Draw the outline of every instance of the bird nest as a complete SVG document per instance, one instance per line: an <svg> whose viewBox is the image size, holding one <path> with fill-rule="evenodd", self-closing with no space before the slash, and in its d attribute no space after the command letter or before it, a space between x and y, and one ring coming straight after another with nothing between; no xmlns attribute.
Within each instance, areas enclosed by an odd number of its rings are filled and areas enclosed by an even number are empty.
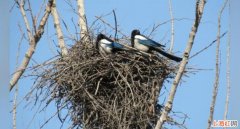
<svg viewBox="0 0 240 129"><path fill-rule="evenodd" d="M159 94L165 80L171 78L175 75L176 65L172 62L163 57L156 55L146 56L134 51L121 51L114 54L105 55L99 54L94 45L93 41L83 42L80 41L73 46L67 56L58 58L46 65L45 69L40 76L40 80L37 86L37 90L47 89L46 96L49 100L48 103L54 100L57 103L59 110L63 108L67 109L72 122L72 128L99 129L153 129L158 118L161 113L161 106L158 102Z"/></svg>

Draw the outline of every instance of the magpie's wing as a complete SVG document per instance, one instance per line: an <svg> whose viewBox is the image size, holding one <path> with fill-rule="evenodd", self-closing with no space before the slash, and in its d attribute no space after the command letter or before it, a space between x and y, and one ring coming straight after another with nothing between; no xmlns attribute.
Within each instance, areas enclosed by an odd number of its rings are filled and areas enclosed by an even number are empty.
<svg viewBox="0 0 240 129"><path fill-rule="evenodd" d="M120 49L124 49L124 46L116 42L113 42L112 44L114 48Z"/></svg>
<svg viewBox="0 0 240 129"><path fill-rule="evenodd" d="M139 43L140 43L147 46L156 47L165 47L165 46L159 43L158 43L155 41L144 36L144 38L143 39L139 39Z"/></svg>

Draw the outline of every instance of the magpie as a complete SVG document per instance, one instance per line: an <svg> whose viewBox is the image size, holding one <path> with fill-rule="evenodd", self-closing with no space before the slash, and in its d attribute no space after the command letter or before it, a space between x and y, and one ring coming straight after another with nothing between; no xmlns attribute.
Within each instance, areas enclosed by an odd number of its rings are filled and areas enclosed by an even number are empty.
<svg viewBox="0 0 240 129"><path fill-rule="evenodd" d="M101 34L98 34L96 42L96 47L99 51L99 52L107 54L116 53L114 52L125 50L123 45L119 44L120 43L114 42L114 41L103 34L99 33Z"/></svg>
<svg viewBox="0 0 240 129"><path fill-rule="evenodd" d="M157 42L150 39L143 35L141 35L139 30L136 29L132 31L131 36L131 43L132 47L136 48L137 49L145 52L149 52L153 50L158 52L164 56L168 58L177 62L179 62L183 59L182 58L175 56L164 51L164 48L165 46L158 43Z"/></svg>

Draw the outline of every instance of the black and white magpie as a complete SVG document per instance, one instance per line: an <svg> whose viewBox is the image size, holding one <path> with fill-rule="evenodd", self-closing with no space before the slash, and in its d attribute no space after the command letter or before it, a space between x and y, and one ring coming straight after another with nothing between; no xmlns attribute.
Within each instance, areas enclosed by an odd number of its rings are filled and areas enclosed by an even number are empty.
<svg viewBox="0 0 240 129"><path fill-rule="evenodd" d="M114 41L103 34L100 33L97 37L96 43L96 47L99 51L99 52L107 54L115 53L115 52L124 50L124 46L116 42L114 42Z"/></svg>
<svg viewBox="0 0 240 129"><path fill-rule="evenodd" d="M145 52L149 52L153 50L158 52L164 56L168 58L177 62L179 62L183 59L182 58L175 56L164 51L163 47L165 47L165 46L158 43L150 39L143 35L141 35L139 30L136 29L132 31L131 36L131 43L132 47L136 48L137 49Z"/></svg>

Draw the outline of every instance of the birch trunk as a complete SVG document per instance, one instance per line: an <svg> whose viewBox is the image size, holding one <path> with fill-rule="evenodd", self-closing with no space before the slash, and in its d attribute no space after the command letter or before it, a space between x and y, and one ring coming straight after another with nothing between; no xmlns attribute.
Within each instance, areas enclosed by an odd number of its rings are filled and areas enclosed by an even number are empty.
<svg viewBox="0 0 240 129"><path fill-rule="evenodd" d="M81 39L86 40L88 36L87 21L85 13L84 2L84 0L77 0L78 9L79 17L80 32L80 38L83 38Z"/></svg>
<svg viewBox="0 0 240 129"><path fill-rule="evenodd" d="M51 13L53 17L54 23L54 27L55 27L58 39L58 43L61 50L61 54L64 56L66 56L68 53L67 48L66 48L64 39L62 31L59 20L59 18L56 6L56 0L53 0L53 6L51 12Z"/></svg>
<svg viewBox="0 0 240 129"><path fill-rule="evenodd" d="M192 27L192 29L190 33L189 38L186 49L185 50L183 57L183 59L179 67L179 69L172 85L168 99L164 109L160 117L157 122L155 129L162 129L163 124L166 122L169 112L172 110L173 102L177 89L177 87L184 72L186 66L188 62L189 55L191 51L194 41L196 33L197 33L198 27L202 17L203 11L205 4L206 1L204 0L199 0L201 1L197 1L196 8L196 15L194 23Z"/></svg>

